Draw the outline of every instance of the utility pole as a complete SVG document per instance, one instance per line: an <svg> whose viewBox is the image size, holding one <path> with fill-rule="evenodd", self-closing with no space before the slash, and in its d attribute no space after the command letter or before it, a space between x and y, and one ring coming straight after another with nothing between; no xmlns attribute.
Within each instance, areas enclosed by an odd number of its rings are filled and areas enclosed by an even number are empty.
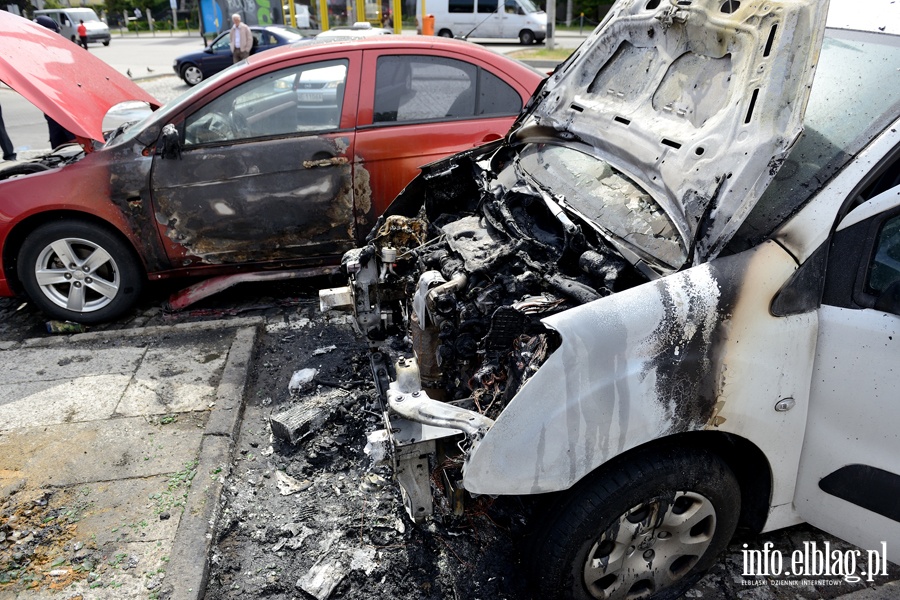
<svg viewBox="0 0 900 600"><path fill-rule="evenodd" d="M551 50L555 49L555 42L554 38L555 32L556 8L556 0L547 0L547 7L546 11L547 21L547 38L546 40L547 48Z"/></svg>

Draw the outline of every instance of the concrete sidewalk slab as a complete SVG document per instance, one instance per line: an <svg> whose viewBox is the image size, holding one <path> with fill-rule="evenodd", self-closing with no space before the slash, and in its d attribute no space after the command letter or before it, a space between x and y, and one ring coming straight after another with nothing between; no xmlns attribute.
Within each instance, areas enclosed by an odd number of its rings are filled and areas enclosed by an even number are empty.
<svg viewBox="0 0 900 600"><path fill-rule="evenodd" d="M6 367L0 375L0 598L33 599L54 598L198 598L204 589L212 530L217 519L221 488L231 464L232 437L240 421L248 366L261 319L232 320L38 339L3 347L0 357Z"/></svg>

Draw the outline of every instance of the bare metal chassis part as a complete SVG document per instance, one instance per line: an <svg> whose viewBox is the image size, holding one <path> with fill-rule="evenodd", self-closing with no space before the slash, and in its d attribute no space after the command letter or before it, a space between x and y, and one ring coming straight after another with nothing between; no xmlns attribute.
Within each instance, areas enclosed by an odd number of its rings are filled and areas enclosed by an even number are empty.
<svg viewBox="0 0 900 600"><path fill-rule="evenodd" d="M433 514L433 506L429 459L435 453L437 441L464 435L472 442L479 441L493 424L492 420L478 413L432 399L421 387L418 366L414 358L400 358L394 366L395 378L392 382L384 355L375 351L370 358L376 388L382 408L385 427L381 437L387 444L383 462L390 462L396 480L401 487L405 507L410 517L417 522Z"/></svg>

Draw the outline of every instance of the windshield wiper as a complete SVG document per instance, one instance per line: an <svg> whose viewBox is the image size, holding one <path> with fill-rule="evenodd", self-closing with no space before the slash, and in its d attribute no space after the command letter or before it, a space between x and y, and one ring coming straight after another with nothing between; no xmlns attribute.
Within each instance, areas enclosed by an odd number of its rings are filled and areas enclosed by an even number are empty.
<svg viewBox="0 0 900 600"><path fill-rule="evenodd" d="M517 174L533 189L538 192L551 213L563 227L568 234L574 235L580 232L579 228L566 213L566 209L579 213L574 209L568 206L562 196L551 195L535 178L522 167L517 160L515 166ZM600 235L628 262L639 272L650 281L658 279L662 276L656 271L642 258L614 235L598 224L585 220L592 223L594 229Z"/></svg>
<svg viewBox="0 0 900 600"><path fill-rule="evenodd" d="M524 179L526 183L538 193L553 216L563 227L566 232L570 235L575 235L579 233L579 228L568 216L558 200L548 192L528 173L527 173L516 160L515 165L517 174L520 178Z"/></svg>

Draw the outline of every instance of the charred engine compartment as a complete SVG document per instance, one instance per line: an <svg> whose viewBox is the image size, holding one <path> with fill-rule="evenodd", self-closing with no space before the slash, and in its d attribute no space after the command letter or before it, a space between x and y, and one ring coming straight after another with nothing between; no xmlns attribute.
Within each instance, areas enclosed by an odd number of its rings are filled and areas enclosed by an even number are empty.
<svg viewBox="0 0 900 600"><path fill-rule="evenodd" d="M85 152L79 144L67 144L61 146L49 153L29 160L15 162L3 166L0 170L0 181L23 175L27 175L61 167L77 162L85 156Z"/></svg>
<svg viewBox="0 0 900 600"><path fill-rule="evenodd" d="M417 359L422 386L432 398L453 402L493 419L559 344L556 334L542 325L541 318L606 296L647 280L612 248L590 225L564 213L548 193L529 183L515 166L509 146L505 146L480 161L467 154L433 166L393 204L391 214L381 218L366 246L344 255L344 267L349 275L357 321L374 348L391 333L407 334Z"/></svg>

